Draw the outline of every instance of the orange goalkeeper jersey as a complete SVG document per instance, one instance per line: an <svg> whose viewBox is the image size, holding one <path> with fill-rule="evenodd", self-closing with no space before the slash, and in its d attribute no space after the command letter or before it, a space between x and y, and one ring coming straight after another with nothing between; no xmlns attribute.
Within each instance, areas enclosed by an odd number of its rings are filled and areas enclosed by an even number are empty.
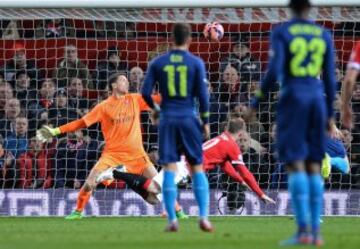
<svg viewBox="0 0 360 249"><path fill-rule="evenodd" d="M116 158L121 161L128 161L142 157L146 155L143 145L140 120L140 111L150 110L140 94L127 94L120 97L111 96L97 105L87 114L82 118L87 127L95 123L100 122L105 142L105 146L102 155L111 154L111 156ZM153 98L155 102L160 102L160 95L154 95Z"/></svg>

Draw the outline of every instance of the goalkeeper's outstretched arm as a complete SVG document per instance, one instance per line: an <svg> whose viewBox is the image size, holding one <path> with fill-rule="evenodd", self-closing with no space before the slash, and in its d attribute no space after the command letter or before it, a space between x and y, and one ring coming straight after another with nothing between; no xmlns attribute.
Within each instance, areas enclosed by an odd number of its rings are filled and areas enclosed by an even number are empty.
<svg viewBox="0 0 360 249"><path fill-rule="evenodd" d="M73 132L77 130L82 128L86 128L87 126L84 120L82 119L78 119L62 126L54 128L48 126L44 126L40 129L37 132L36 136L39 141L44 142L48 141L51 138L64 133Z"/></svg>
<svg viewBox="0 0 360 249"><path fill-rule="evenodd" d="M38 140L44 142L45 142L51 139L51 138L64 133L73 132L79 129L88 127L95 123L100 122L101 122L104 116L103 106L101 103L97 105L89 112L80 119L74 121L59 127L53 128L52 128L48 126L44 126L40 129L38 130L36 135Z"/></svg>

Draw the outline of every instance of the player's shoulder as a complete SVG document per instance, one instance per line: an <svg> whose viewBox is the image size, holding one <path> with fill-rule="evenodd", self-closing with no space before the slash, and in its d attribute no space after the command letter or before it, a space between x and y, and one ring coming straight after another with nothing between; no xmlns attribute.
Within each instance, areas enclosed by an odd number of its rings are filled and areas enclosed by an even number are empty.
<svg viewBox="0 0 360 249"><path fill-rule="evenodd" d="M281 22L283 23L276 24L272 27L272 31L271 29L272 34L276 34L280 33L285 30L286 30L289 25L289 22Z"/></svg>
<svg viewBox="0 0 360 249"><path fill-rule="evenodd" d="M113 103L113 97L110 95L109 97L104 100L103 100L95 105L95 107L102 107L107 105L111 103L112 101Z"/></svg>
<svg viewBox="0 0 360 249"><path fill-rule="evenodd" d="M325 39L331 40L332 38L332 31L329 29L318 24L315 24L318 28L322 30L322 34Z"/></svg>
<svg viewBox="0 0 360 249"><path fill-rule="evenodd" d="M108 98L99 102L93 106L92 110L100 111L103 110L106 105L108 105L109 101L110 103L109 98L111 97L108 97Z"/></svg>
<svg viewBox="0 0 360 249"><path fill-rule="evenodd" d="M205 63L201 57L195 55L190 52L189 51L186 55L188 58L187 62L191 61L191 65L192 63L196 69L197 68L199 69L204 67L205 65Z"/></svg>
<svg viewBox="0 0 360 249"><path fill-rule="evenodd" d="M127 96L132 99L136 101L137 100L143 97L142 96L142 95L138 93L130 93L125 96Z"/></svg>

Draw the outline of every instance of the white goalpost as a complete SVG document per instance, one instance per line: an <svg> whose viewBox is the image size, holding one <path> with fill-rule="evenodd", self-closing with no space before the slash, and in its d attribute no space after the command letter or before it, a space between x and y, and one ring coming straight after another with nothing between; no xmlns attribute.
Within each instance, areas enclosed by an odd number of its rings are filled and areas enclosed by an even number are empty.
<svg viewBox="0 0 360 249"><path fill-rule="evenodd" d="M176 22L190 23L193 31L193 42L190 48L191 52L202 57L206 63L211 93L211 132L213 137L223 131L226 119L231 115L241 116L249 102L266 69L269 44L268 39L272 26L290 17L286 0L254 0L250 1L224 0L219 2L210 0L194 1L187 0L139 1L117 0L98 1L82 0L75 1L65 0L0 0L0 118L0 192L0 216L66 216L74 207L79 188L98 159L104 145L99 126L93 126L80 132L59 138L45 144L39 144L34 140L35 130L45 124L57 126L81 117L97 103L107 97L106 80L113 72L125 72L129 78L131 92L139 92L149 60L169 49L171 25ZM208 173L211 190L210 215L290 215L289 199L286 190L286 175L282 166L276 159L274 135L272 131L276 106L277 96L275 91L268 100L259 107L259 115L250 120L246 120L249 137L239 141L246 165L255 176L262 189L277 201L277 205L263 205L254 193L247 192L218 169ZM360 40L360 2L356 0L313 0L314 7L310 14L311 18L332 31L337 55L337 77L340 85L355 40ZM347 176L334 171L326 183L325 204L325 215L360 215L360 132L356 129L350 134L345 132L347 153L351 162L351 170ZM90 201L85 213L89 215L159 215L162 210L161 205L151 207L121 182L117 182L108 187L100 186ZM148 114L144 112L141 116L144 148L156 160L157 129L151 125ZM185 181L179 186L179 202L190 216L196 214L196 203L189 183ZM209 42L201 35L205 24L216 20L224 26L225 36L220 42ZM354 97L355 115L360 115L360 93ZM25 122L27 127L25 131L15 128L19 122Z"/></svg>

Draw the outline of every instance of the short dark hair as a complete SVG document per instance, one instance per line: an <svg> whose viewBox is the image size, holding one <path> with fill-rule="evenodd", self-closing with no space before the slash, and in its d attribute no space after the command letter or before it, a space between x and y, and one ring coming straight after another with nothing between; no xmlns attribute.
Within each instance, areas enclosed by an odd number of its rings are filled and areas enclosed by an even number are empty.
<svg viewBox="0 0 360 249"><path fill-rule="evenodd" d="M230 133L234 134L244 129L245 125L245 123L243 119L239 118L233 118L229 120L227 124L226 130Z"/></svg>
<svg viewBox="0 0 360 249"><path fill-rule="evenodd" d="M25 75L29 77L29 74L24 70L20 70L22 71L18 71L15 75L15 80L17 80L20 76L25 74Z"/></svg>
<svg viewBox="0 0 360 249"><path fill-rule="evenodd" d="M125 73L119 72L118 73L114 73L109 76L108 81L108 86L110 91L112 91L113 90L112 85L114 82L115 84L118 79L118 77L122 76L127 77Z"/></svg>
<svg viewBox="0 0 360 249"><path fill-rule="evenodd" d="M305 10L310 8L311 6L311 4L309 0L290 0L289 4L289 8L296 14L298 15L304 12Z"/></svg>
<svg viewBox="0 0 360 249"><path fill-rule="evenodd" d="M183 23L175 23L172 30L172 34L174 41L175 45L180 46L185 44L187 40L191 35L191 27L189 24Z"/></svg>

